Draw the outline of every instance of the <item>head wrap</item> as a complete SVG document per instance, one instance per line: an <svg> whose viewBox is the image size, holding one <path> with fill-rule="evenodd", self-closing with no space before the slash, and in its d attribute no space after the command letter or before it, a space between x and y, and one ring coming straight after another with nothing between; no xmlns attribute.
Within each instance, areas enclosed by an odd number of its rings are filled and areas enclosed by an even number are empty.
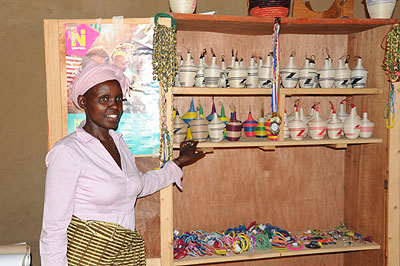
<svg viewBox="0 0 400 266"><path fill-rule="evenodd" d="M80 107L78 103L78 96L83 95L91 88L96 85L103 82L111 80L117 80L120 84L122 92L124 98L129 88L129 80L124 74L122 70L118 67L114 65L106 64L100 64L88 57L84 57L82 63L82 71L78 75L73 85L72 90L72 99L74 103L77 107Z"/></svg>

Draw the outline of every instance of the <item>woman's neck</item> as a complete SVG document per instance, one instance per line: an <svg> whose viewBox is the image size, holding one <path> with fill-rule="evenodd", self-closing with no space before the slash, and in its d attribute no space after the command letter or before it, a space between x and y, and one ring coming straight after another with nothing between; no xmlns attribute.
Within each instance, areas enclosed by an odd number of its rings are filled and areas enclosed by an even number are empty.
<svg viewBox="0 0 400 266"><path fill-rule="evenodd" d="M109 130L104 128L94 127L87 124L82 128L85 130L85 131L94 137L98 139L102 142L106 142L110 140Z"/></svg>

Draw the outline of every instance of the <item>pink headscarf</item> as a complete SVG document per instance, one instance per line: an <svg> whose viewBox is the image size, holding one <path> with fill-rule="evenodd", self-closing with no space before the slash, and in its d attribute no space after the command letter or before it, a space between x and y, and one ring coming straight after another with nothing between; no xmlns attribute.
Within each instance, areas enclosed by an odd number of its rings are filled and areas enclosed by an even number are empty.
<svg viewBox="0 0 400 266"><path fill-rule="evenodd" d="M76 107L80 107L78 103L78 95L84 95L89 89L98 84L110 80L115 80L119 81L122 91L124 98L129 88L129 80L124 74L122 70L118 67L114 65L106 64L100 64L88 57L84 57L82 63L82 70L77 77L74 83L72 90L72 99Z"/></svg>

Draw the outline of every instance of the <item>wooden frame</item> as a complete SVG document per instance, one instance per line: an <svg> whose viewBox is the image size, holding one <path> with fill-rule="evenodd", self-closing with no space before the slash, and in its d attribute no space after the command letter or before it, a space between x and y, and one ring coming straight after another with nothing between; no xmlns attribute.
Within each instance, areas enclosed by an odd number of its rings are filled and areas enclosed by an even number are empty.
<svg viewBox="0 0 400 266"><path fill-rule="evenodd" d="M388 212L387 237L388 245L386 254L388 259L386 264L391 266L400 265L400 189L400 179L399 175L400 171L400 142L399 144L400 136L400 129L399 125L400 121L399 117L396 117L395 122L396 126L389 131L389 151L388 174ZM396 94L400 93L400 83L394 83ZM400 111L400 103L397 99L395 103L395 108Z"/></svg>
<svg viewBox="0 0 400 266"><path fill-rule="evenodd" d="M47 103L48 127L48 149L51 149L55 142L59 140L68 134L68 112L67 105L66 76L65 63L64 24L67 23L78 23L95 24L99 22L95 19L44 19L44 26L45 57L46 67L46 81ZM124 19L124 23L141 24L149 24L150 18L132 18L130 19ZM111 24L113 19L104 19L100 21L105 24Z"/></svg>

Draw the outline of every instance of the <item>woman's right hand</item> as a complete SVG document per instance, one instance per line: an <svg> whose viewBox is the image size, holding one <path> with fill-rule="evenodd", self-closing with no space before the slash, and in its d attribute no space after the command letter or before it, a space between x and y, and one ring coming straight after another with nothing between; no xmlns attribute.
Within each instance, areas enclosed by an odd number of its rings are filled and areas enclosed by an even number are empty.
<svg viewBox="0 0 400 266"><path fill-rule="evenodd" d="M198 141L190 140L185 141L181 142L180 147L180 153L178 158L174 159L174 162L181 168L182 168L187 165L189 165L197 161L205 156L205 154L203 151L199 151L197 148Z"/></svg>

